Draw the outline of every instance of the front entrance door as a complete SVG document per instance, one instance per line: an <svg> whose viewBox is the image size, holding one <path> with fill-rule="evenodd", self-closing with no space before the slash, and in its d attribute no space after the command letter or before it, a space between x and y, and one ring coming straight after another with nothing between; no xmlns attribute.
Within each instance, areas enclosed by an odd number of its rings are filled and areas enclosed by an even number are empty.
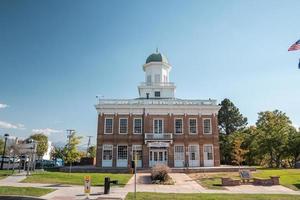
<svg viewBox="0 0 300 200"><path fill-rule="evenodd" d="M189 166L192 167L198 167L200 166L199 153L199 145L189 145Z"/></svg>
<svg viewBox="0 0 300 200"><path fill-rule="evenodd" d="M160 149L156 149L158 150L150 150L149 157L149 163L150 167L151 167L157 164L163 164L167 165L167 150L163 149L164 150Z"/></svg>
<svg viewBox="0 0 300 200"><path fill-rule="evenodd" d="M209 167L214 166L213 150L213 145L207 144L209 145L204 145L203 153L204 155L204 165L205 167Z"/></svg>
<svg viewBox="0 0 300 200"><path fill-rule="evenodd" d="M184 147L183 145L175 145L174 148L174 163L175 167L184 167L185 160Z"/></svg>

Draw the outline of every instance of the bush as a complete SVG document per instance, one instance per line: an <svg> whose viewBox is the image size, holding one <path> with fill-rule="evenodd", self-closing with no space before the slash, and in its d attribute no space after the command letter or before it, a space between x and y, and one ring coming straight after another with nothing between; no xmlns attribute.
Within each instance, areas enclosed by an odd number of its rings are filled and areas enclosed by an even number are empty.
<svg viewBox="0 0 300 200"><path fill-rule="evenodd" d="M169 177L168 174L170 172L170 168L167 166L163 164L156 164L151 170L151 179L154 181L158 181L163 182L167 181Z"/></svg>

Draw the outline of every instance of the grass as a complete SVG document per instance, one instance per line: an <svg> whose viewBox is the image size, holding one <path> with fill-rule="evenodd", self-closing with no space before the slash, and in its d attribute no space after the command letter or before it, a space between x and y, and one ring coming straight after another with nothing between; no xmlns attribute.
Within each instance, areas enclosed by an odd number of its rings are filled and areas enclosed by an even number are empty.
<svg viewBox="0 0 300 200"><path fill-rule="evenodd" d="M197 194L199 193L194 194L162 193L155 193L139 192L138 191L136 200L151 200L155 199L164 200L193 200L197 199L206 200L242 200L240 199L247 200L300 200L300 195L281 195L276 194L272 195L264 194L202 194ZM127 197L126 195L126 200L133 200L134 198L134 193L128 193Z"/></svg>
<svg viewBox="0 0 300 200"><path fill-rule="evenodd" d="M252 172L253 177L262 178L268 178L271 176L280 176L280 184L284 186L288 187L294 190L300 190L300 169L260 169L255 172ZM232 172L230 173L204 173L206 174L200 173L190 174L190 176L204 187L210 189L224 189L221 185L221 177L224 177L239 178L239 174L236 172Z"/></svg>
<svg viewBox="0 0 300 200"><path fill-rule="evenodd" d="M12 174L12 171L10 170L0 170L0 179L6 178L8 176Z"/></svg>
<svg viewBox="0 0 300 200"><path fill-rule="evenodd" d="M44 189L40 188L26 187L20 187L4 186L0 186L0 195L11 195L26 196L30 196L39 197L47 194L54 191L54 189Z"/></svg>
<svg viewBox="0 0 300 200"><path fill-rule="evenodd" d="M261 169L263 170L258 170L257 173L254 174L254 177L265 178L267 178L271 176L280 176L280 184L295 190L300 190L300 169Z"/></svg>
<svg viewBox="0 0 300 200"><path fill-rule="evenodd" d="M61 184L78 185L82 185L84 184L83 180L85 175L86 176L91 176L91 182L93 186L103 186L104 184L104 178L109 176L111 180L118 180L118 186L125 186L127 182L128 182L132 175L130 174L123 174L101 173L71 173L71 174L64 172L38 172L40 173L35 173L28 177L24 180L21 182L32 183L46 183Z"/></svg>

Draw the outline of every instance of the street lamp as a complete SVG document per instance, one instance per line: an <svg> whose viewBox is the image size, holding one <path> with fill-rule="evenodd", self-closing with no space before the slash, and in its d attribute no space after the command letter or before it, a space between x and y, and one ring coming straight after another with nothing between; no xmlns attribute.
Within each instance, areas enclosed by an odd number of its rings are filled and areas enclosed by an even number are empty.
<svg viewBox="0 0 300 200"><path fill-rule="evenodd" d="M2 157L1 166L1 170L3 170L3 166L5 153L7 140L9 136L9 134L5 133L7 134L4 134L5 141L4 146Z"/></svg>

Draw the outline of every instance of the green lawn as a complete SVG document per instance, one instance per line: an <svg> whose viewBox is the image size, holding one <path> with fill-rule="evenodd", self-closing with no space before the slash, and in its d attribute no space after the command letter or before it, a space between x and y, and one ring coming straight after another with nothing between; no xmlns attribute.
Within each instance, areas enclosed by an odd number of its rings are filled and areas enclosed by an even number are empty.
<svg viewBox="0 0 300 200"><path fill-rule="evenodd" d="M252 172L253 177L264 178L268 178L271 176L280 176L280 184L295 190L300 190L300 169L260 169L255 172ZM197 176L197 174L191 174L190 176L203 186L209 189L224 189L221 185L221 177L224 177L239 178L239 174L236 172L234 173L208 173L204 174L202 173L201 175Z"/></svg>
<svg viewBox="0 0 300 200"><path fill-rule="evenodd" d="M47 194L54 191L54 189L44 189L40 188L26 187L20 187L4 186L0 186L0 195L11 195L26 196L30 196L39 197Z"/></svg>
<svg viewBox="0 0 300 200"><path fill-rule="evenodd" d="M122 174L100 173L71 173L71 174L64 172L42 172L38 173L35 173L25 179L23 182L34 183L49 183L62 184L79 185L83 185L84 181L83 183L84 176L90 175L91 177L91 181L93 186L103 186L104 184L104 178L106 177L110 177L112 181L113 180L118 180L118 186L124 186L128 182L132 175L130 174Z"/></svg>
<svg viewBox="0 0 300 200"><path fill-rule="evenodd" d="M280 184L295 190L300 190L300 169L263 169L261 170L257 170L257 173L254 174L254 177L265 178L267 178L271 176L280 176Z"/></svg>
<svg viewBox="0 0 300 200"><path fill-rule="evenodd" d="M12 174L12 171L10 170L0 170L0 179L2 179Z"/></svg>
<svg viewBox="0 0 300 200"><path fill-rule="evenodd" d="M205 200L255 200L300 200L300 195L278 195L256 194L202 194L194 194L162 193L145 193L139 192L138 191L136 200L151 200L155 199L164 200L194 200L198 199ZM126 197L126 200L133 200L134 198L133 193L129 193Z"/></svg>

